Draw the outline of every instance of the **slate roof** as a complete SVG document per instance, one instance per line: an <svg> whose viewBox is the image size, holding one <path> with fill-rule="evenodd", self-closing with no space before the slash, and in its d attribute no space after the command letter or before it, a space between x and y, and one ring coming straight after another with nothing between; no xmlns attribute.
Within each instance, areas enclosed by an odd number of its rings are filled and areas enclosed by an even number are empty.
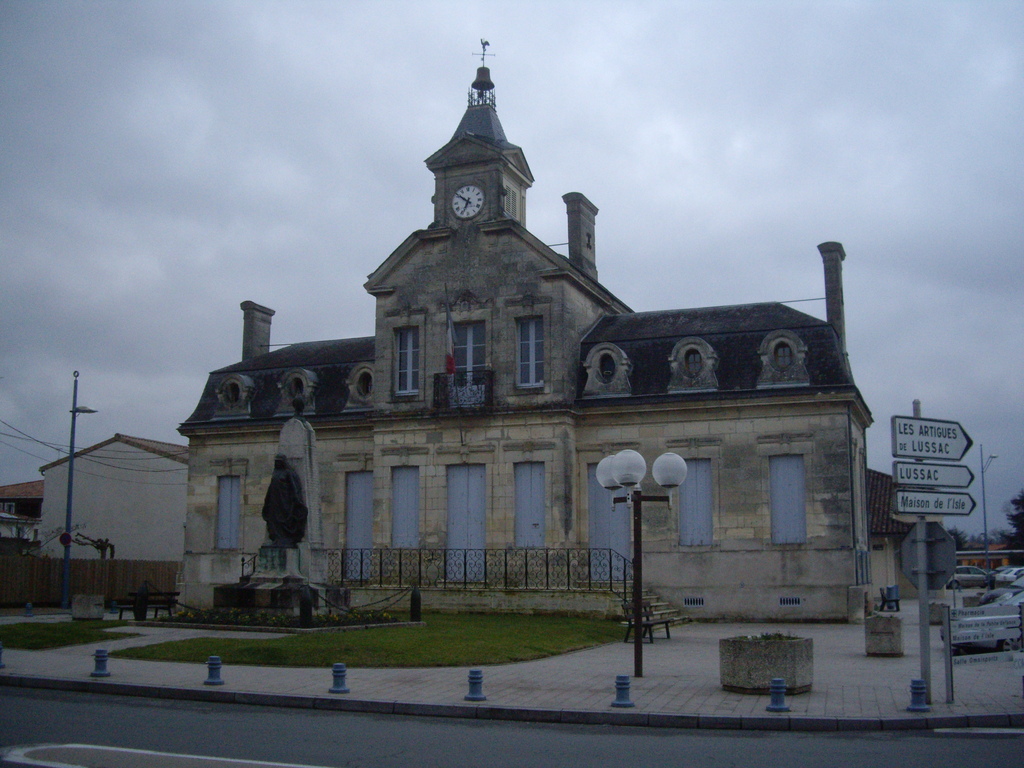
<svg viewBox="0 0 1024 768"><path fill-rule="evenodd" d="M854 387L835 331L829 323L779 303L759 303L716 307L648 312L607 316L600 320L586 336L581 344L580 361L582 365L591 349L599 343L610 342L621 348L633 364L630 380L632 397L666 395L671 378L670 356L676 343L686 337L698 337L711 345L720 359L716 371L718 387L716 392L694 392L693 396L707 397L726 396L731 392L756 390L762 366L759 349L768 333L783 329L794 332L807 347L805 363L809 379L805 387ZM777 392L777 388L761 389L766 392ZM586 376L581 376L580 395ZM580 397L580 403L585 404L589 399ZM671 397L688 396L684 392Z"/></svg>
<svg viewBox="0 0 1024 768"><path fill-rule="evenodd" d="M508 142L495 109L491 105L468 106L451 140L470 135L488 142L502 149L520 149L515 145Z"/></svg>
<svg viewBox="0 0 1024 768"><path fill-rule="evenodd" d="M253 380L253 394L248 413L249 420L273 419L280 416L280 392L278 385L284 373L295 368L307 369L316 375L315 410L305 414L313 420L317 414L339 414L344 410L348 397L348 379L354 367L361 362L373 363L375 356L375 337L356 338L296 343L211 372L197 408L183 424L189 425L216 420L220 409L217 391L224 378L233 373L243 374Z"/></svg>

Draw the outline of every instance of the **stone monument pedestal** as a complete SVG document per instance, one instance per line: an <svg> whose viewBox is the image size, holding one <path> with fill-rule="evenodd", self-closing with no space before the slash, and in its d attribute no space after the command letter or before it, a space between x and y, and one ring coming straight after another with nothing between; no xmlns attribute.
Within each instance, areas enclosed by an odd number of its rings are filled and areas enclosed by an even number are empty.
<svg viewBox="0 0 1024 768"><path fill-rule="evenodd" d="M295 616L299 616L303 591L308 589L313 611L318 611L320 604L320 594L302 574L300 549L294 548L263 546L258 553L255 573L241 578L237 584L214 586L214 607L256 610Z"/></svg>

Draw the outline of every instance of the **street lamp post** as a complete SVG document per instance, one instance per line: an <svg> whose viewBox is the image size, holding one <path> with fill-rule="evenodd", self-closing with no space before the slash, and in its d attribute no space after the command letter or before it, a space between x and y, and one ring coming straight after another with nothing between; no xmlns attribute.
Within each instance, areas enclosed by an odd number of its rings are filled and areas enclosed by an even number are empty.
<svg viewBox="0 0 1024 768"><path fill-rule="evenodd" d="M991 570L988 529L987 522L987 508L985 486L985 474L992 461L999 457L991 453L986 459L983 445L980 445L982 506L983 514L983 527L985 558L985 569L987 573ZM988 585L991 586L991 580Z"/></svg>
<svg viewBox="0 0 1024 768"><path fill-rule="evenodd" d="M84 406L78 406L77 401L79 371L74 371L73 401L71 412L71 424L68 469L68 476L66 500L66 513L65 530L59 539L64 547L62 579L62 609L70 609L70 554L72 539L72 510L76 419L78 414L87 413L95 413L95 410Z"/></svg>
<svg viewBox="0 0 1024 768"><path fill-rule="evenodd" d="M633 591L634 677L643 677L643 616L642 531L642 502L670 502L670 495L644 495L639 486L646 474L647 466L643 456L634 450L625 450L613 456L606 457L599 462L596 471L598 482L608 490L628 489L628 496L613 497L613 503L632 502L633 535L633 559L632 563ZM669 489L677 487L684 482L687 471L685 460L673 453L665 453L658 457L652 467L653 477L660 486Z"/></svg>

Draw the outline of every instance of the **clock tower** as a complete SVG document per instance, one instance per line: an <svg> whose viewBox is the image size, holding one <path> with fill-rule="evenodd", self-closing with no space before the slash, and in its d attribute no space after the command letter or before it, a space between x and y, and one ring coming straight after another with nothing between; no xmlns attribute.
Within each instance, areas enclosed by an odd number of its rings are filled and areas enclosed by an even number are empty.
<svg viewBox="0 0 1024 768"><path fill-rule="evenodd" d="M521 148L507 141L496 111L494 89L488 66L480 66L469 92L467 110L449 142L424 162L435 175L434 212L434 227L458 228L501 219L512 219L525 226L526 190L533 184L533 177Z"/></svg>

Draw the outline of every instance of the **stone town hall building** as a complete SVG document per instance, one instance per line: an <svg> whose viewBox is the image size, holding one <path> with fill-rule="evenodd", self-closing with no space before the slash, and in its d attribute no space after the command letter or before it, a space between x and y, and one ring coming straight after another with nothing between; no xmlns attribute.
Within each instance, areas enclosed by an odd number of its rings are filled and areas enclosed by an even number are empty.
<svg viewBox="0 0 1024 768"><path fill-rule="evenodd" d="M435 178L432 225L409 235L370 275L364 287L376 300L375 336L301 343L269 351L272 309L244 301L243 360L211 373L195 411L179 428L189 441L189 489L183 575L186 604L211 604L214 585L238 581L240 560L257 552L266 535L261 511L281 427L299 396L317 439L323 542L331 581L393 583L399 568L421 580L425 605L444 600L431 587L497 585L489 604L516 604L508 581L492 581L501 569L548 591L532 594L532 605L558 606L568 583L551 574L575 567L577 588L584 580L621 576L631 549L628 513L594 479L600 458L630 447L649 461L668 450L686 459L690 475L670 505L646 504L644 514L645 584L692 616L799 620L855 618L862 609L868 579L864 433L872 418L852 378L845 347L841 244L830 242L817 246L824 264L827 322L777 302L635 313L599 282L595 248L595 207L582 193L566 193L569 257L542 244L527 228L527 193L534 179L522 149L507 140L496 112L489 72L481 66L464 115L451 139L425 161ZM454 349L455 373L446 357Z"/></svg>

